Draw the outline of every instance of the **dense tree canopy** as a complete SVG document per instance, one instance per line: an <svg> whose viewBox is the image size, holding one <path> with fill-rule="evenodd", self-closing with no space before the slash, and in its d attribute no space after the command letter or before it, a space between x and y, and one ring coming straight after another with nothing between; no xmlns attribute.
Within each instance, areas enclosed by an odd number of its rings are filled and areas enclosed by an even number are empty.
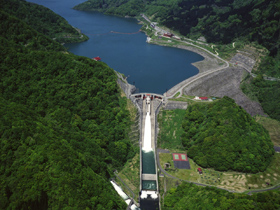
<svg viewBox="0 0 280 210"><path fill-rule="evenodd" d="M78 30L73 27L62 17L58 15L49 9L43 6L32 3L27 2L24 0L0 0L1 9L6 12L10 14L15 16L37 31L61 43L79 42L87 40L88 38L85 34L82 35Z"/></svg>
<svg viewBox="0 0 280 210"><path fill-rule="evenodd" d="M188 151L188 156L192 158L197 163L203 167L210 167L221 171L231 170L256 173L265 170L271 161L274 151L273 145L271 141L268 133L260 124L256 123L254 119L240 107L232 99L225 97L220 100L209 104L198 104L189 106L186 112L185 119L182 125L185 132L182 136L182 142Z"/></svg>
<svg viewBox="0 0 280 210"><path fill-rule="evenodd" d="M242 89L245 94L249 95L252 99L252 100L256 100L260 102L266 114L268 114L270 117L280 121L280 81L274 81L264 80L262 76L258 75L257 77L253 79L249 79L249 76L244 82L241 86Z"/></svg>
<svg viewBox="0 0 280 210"><path fill-rule="evenodd" d="M121 167L135 152L128 138L127 131L130 124L129 114L126 108L126 98L121 97L114 70L103 63L68 53L63 46L40 33L23 21L0 10L1 23L0 32L0 67L1 71L0 84L0 181L0 209L105 209L125 209L126 205L117 194L109 182L113 169Z"/></svg>
<svg viewBox="0 0 280 210"><path fill-rule="evenodd" d="M209 210L213 209L226 210L232 209L263 210L272 210L280 208L280 191L278 190L255 194L250 196L245 194L233 193L215 188L205 187L199 187L195 185L187 183L183 183L175 189L169 190L167 194L164 198L164 203L163 210L190 210L194 209Z"/></svg>

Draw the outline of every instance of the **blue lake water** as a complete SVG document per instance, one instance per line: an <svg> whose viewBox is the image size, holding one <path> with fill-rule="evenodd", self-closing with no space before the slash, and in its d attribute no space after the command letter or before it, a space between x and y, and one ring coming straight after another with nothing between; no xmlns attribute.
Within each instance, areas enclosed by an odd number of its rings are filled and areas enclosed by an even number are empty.
<svg viewBox="0 0 280 210"><path fill-rule="evenodd" d="M128 77L128 82L135 85L139 90L139 92L144 92L163 93L178 83L198 73L198 69L190 64L199 61L204 57L190 51L174 48L153 45L146 43L146 35L143 33L129 34L123 34L109 33L112 31L126 33L133 33L138 31L141 27L135 19L117 17L105 15L97 12L90 12L78 11L71 9L76 5L83 2L83 0L29 0L27 1L44 5L63 17L72 25L82 30L90 38L87 42L70 44L65 45L69 51L77 55L85 56L91 58L100 56L103 62L107 63L110 67L124 74Z"/></svg>

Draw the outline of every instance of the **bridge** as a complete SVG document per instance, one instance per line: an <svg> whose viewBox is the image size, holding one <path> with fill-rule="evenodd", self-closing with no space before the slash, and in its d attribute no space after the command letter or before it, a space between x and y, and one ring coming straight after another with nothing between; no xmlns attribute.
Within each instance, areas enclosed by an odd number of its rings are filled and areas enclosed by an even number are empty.
<svg viewBox="0 0 280 210"><path fill-rule="evenodd" d="M135 94L131 94L130 97L132 99L141 99L143 100L147 98L148 95L151 99L151 100L155 99L162 100L160 101L164 102L166 101L166 97L164 95L153 93L139 93Z"/></svg>

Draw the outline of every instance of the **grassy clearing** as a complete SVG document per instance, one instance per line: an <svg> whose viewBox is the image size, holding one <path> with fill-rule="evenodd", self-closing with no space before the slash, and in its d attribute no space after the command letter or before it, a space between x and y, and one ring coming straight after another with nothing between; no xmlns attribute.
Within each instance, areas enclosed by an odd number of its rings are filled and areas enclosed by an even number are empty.
<svg viewBox="0 0 280 210"><path fill-rule="evenodd" d="M196 103L209 103L214 101L204 101L194 100L195 96L184 95L184 94L179 98L174 98L168 99L172 101L177 101L188 102L188 104L192 105ZM213 98L211 95L209 98ZM216 98L215 101L219 99L217 98Z"/></svg>
<svg viewBox="0 0 280 210"><path fill-rule="evenodd" d="M124 182L134 193L136 197L136 202L138 197L140 185L140 176L139 178L140 170L140 157L139 153L137 153L132 160L127 162L124 167L119 173L118 171L118 175ZM123 184L117 179L117 183L121 186L125 193L126 193L132 197L133 197L131 194Z"/></svg>
<svg viewBox="0 0 280 210"><path fill-rule="evenodd" d="M174 98L178 97L180 94L180 92L177 92L174 96Z"/></svg>
<svg viewBox="0 0 280 210"><path fill-rule="evenodd" d="M258 116L255 118L257 122L264 126L265 129L267 129L270 135L272 141L275 146L280 146L280 122L274 119L269 118L260 116Z"/></svg>
<svg viewBox="0 0 280 210"><path fill-rule="evenodd" d="M210 169L202 168L204 174L200 175L197 171L198 166L192 159L189 159L191 170L184 169L180 169L172 170L168 171L169 174L183 180L186 180L194 182L201 183L236 191L238 192L242 192L250 190L268 188L280 184L280 154L276 153L271 163L265 172L254 174L248 174L237 172L221 172ZM166 154L162 153L159 155L160 159L160 163L163 168L165 163L173 162L172 154ZM170 168L174 169L174 164L172 163ZM170 151L173 152L180 152L178 151Z"/></svg>
<svg viewBox="0 0 280 210"><path fill-rule="evenodd" d="M160 148L164 148L173 149L171 148L178 149L183 149L183 147L181 141L181 136L183 132L182 126L182 121L184 117L185 113L185 110L175 109L177 110L163 110L159 113L158 120L160 128L159 134L158 137L158 145Z"/></svg>

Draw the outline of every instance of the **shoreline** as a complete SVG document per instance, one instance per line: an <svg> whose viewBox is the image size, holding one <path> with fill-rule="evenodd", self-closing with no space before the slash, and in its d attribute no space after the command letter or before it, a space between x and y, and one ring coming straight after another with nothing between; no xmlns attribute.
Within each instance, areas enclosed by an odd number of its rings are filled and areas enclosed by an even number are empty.
<svg viewBox="0 0 280 210"><path fill-rule="evenodd" d="M197 68L199 72L195 75L194 76L198 75L198 74L213 70L215 70L219 69L224 66L224 68L228 67L228 62L224 60L216 55L212 54L205 49L201 49L195 46L177 45L171 46L164 42L160 41L155 41L152 39L150 43L149 41L149 44L153 44L161 46L170 47L186 50L193 52L200 55L204 58L203 60L192 63L191 64ZM149 37L146 32L140 29L147 37L148 38ZM222 61L223 65L220 65Z"/></svg>
<svg viewBox="0 0 280 210"><path fill-rule="evenodd" d="M216 69L220 69L223 66L225 66L223 62L223 65L219 65L219 59L218 59L212 55L207 52L203 50L192 46L178 45L171 46L155 42L151 42L150 44L154 44L156 45L170 47L186 50L193 52L200 55L204 58L203 60L192 63L191 64L197 68L199 72L197 73L203 73L212 70Z"/></svg>

